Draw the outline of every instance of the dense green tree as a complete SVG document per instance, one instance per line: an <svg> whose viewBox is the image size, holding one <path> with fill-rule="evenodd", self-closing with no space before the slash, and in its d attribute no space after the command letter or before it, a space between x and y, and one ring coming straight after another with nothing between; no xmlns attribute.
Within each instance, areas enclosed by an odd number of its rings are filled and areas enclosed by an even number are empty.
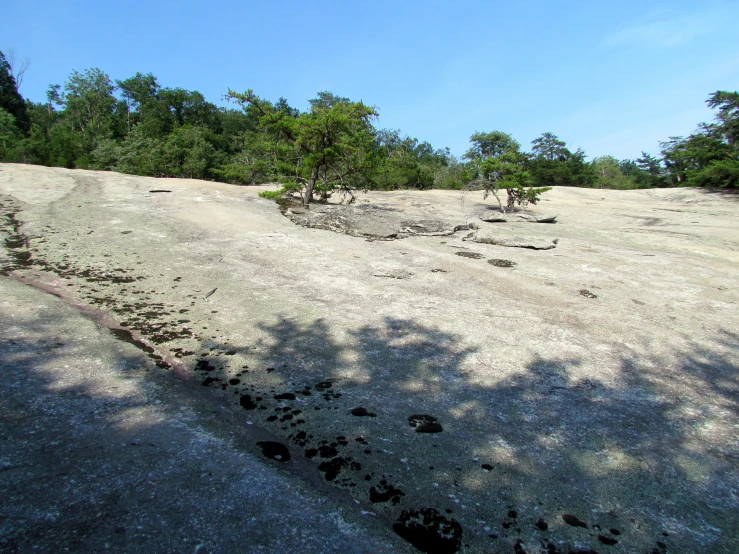
<svg viewBox="0 0 739 554"><path fill-rule="evenodd" d="M585 161L585 153L580 149L573 153L566 147L565 143L552 133L547 132L540 137L532 141L532 154L528 161L528 166L533 182L536 186L567 186L586 187L593 186L594 180L593 166Z"/></svg>
<svg viewBox="0 0 739 554"><path fill-rule="evenodd" d="M130 133L132 126L142 121L144 115L141 108L145 104L155 98L160 87L156 78L150 73L144 75L137 71L136 76L123 80L117 80L116 84L124 99L126 108L126 120L127 132Z"/></svg>
<svg viewBox="0 0 739 554"><path fill-rule="evenodd" d="M375 133L376 151L375 149L376 162L372 177L374 187L385 190L404 188L428 189L434 185L434 175L432 167L434 158L433 148L427 143L419 143L417 139L400 136L400 131L384 129Z"/></svg>
<svg viewBox="0 0 739 554"><path fill-rule="evenodd" d="M229 89L228 97L244 106L252 106L260 113L260 124L280 142L279 146L285 147L286 157L278 170L284 182L300 192L303 203L307 205L314 200L314 195L317 191L324 199L335 190L347 192L370 185L366 174L372 161L373 141L372 118L376 116L376 110L360 102L353 102L326 92L319 93L318 97L310 101L311 109L298 115L285 108L279 108L255 95L251 89L241 94Z"/></svg>
<svg viewBox="0 0 739 554"><path fill-rule="evenodd" d="M732 148L736 150L739 146L739 92L717 91L711 95L707 101L708 106L712 109L720 110L716 116L718 123L716 127L718 131Z"/></svg>
<svg viewBox="0 0 739 554"><path fill-rule="evenodd" d="M527 169L528 156L520 151L520 144L508 134L500 131L493 131L489 133L477 132L471 136L470 141L472 145L465 156L470 160L471 165L475 168L478 178L468 185L467 190L483 190L485 199L490 193L495 197L502 211L508 210L512 211L516 205L524 207L530 203L535 204L538 200L540 195L549 190L549 187L533 187L530 173ZM503 188L507 194L507 201L505 209L497 192Z"/></svg>
<svg viewBox="0 0 739 554"><path fill-rule="evenodd" d="M499 155L506 151L513 149L520 150L520 144L510 135L501 131L493 131L488 133L476 132L470 137L471 146L465 154L464 157L469 160L482 160Z"/></svg>
<svg viewBox="0 0 739 554"><path fill-rule="evenodd" d="M719 109L714 122L701 124L696 132L686 137L670 137L668 141L661 143L666 183L672 186L736 187L739 170L739 92L717 91L710 96L706 103L713 109Z"/></svg>
<svg viewBox="0 0 739 554"><path fill-rule="evenodd" d="M640 188L648 188L665 186L664 171L660 159L648 153L642 151L641 155L635 162L637 169L633 174L634 179Z"/></svg>
<svg viewBox="0 0 739 554"><path fill-rule="evenodd" d="M594 176L594 180L596 188L623 189L628 189L637 188L635 177L626 175L622 169L624 166L632 173L637 170L636 165L625 164L612 156L602 156L596 158L592 161L592 165Z"/></svg>
<svg viewBox="0 0 739 554"><path fill-rule="evenodd" d="M109 76L98 68L93 68L81 73L74 71L64 86L64 120L72 129L81 154L74 162L77 167L87 167L89 163L88 155L96 145L97 140L112 136L113 130L113 114L117 101L113 93L115 88Z"/></svg>
<svg viewBox="0 0 739 554"><path fill-rule="evenodd" d="M0 106L0 159L12 159L12 153L20 139L20 131L16 124L15 117L5 109Z"/></svg>
<svg viewBox="0 0 739 554"><path fill-rule="evenodd" d="M692 177L707 167L711 162L723 160L730 156L731 150L730 145L712 133L699 132L690 135L686 138L680 137L672 137L667 141L661 143L663 159L673 186L692 186Z"/></svg>
<svg viewBox="0 0 739 554"><path fill-rule="evenodd" d="M60 92L62 86L57 84L53 84L48 87L46 92L47 106L47 111L50 113L56 109L56 107L63 105L63 101Z"/></svg>
<svg viewBox="0 0 739 554"><path fill-rule="evenodd" d="M13 116L15 128L26 134L30 129L30 121L24 100L18 91L16 81L12 73L11 67L2 52L0 52L0 107Z"/></svg>
<svg viewBox="0 0 739 554"><path fill-rule="evenodd" d="M532 141L532 153L535 158L550 160L565 160L571 155L570 151L566 148L566 143L560 140L557 136L550 132L544 132L542 136L537 138Z"/></svg>

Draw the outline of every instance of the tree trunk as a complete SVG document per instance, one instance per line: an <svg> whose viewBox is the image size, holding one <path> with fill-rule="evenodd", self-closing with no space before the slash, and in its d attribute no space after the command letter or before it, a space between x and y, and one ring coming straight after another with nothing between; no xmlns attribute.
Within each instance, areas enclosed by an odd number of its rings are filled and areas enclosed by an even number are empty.
<svg viewBox="0 0 739 554"><path fill-rule="evenodd" d="M306 206L313 200L313 191L318 178L319 172L319 166L314 166L311 170L311 174L309 179L306 185L305 190L303 197L303 205Z"/></svg>

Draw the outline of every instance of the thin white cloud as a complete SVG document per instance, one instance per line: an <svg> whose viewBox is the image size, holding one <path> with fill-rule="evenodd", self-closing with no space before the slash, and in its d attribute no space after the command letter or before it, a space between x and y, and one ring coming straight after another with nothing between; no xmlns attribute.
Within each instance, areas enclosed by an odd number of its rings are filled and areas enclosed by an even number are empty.
<svg viewBox="0 0 739 554"><path fill-rule="evenodd" d="M619 30L605 39L600 46L607 47L615 47L633 45L648 45L666 48L677 46L691 42L695 38L709 34L721 28L726 23L726 14L714 13L693 14L667 19L639 22Z"/></svg>

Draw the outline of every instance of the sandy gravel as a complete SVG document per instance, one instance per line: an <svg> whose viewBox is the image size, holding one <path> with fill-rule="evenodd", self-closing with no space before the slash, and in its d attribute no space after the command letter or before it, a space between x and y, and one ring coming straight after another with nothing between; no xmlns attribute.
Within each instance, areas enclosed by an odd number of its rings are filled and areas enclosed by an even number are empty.
<svg viewBox="0 0 739 554"><path fill-rule="evenodd" d="M258 187L0 164L0 202L6 239L4 279L35 284L109 316L97 321L152 349L149 373L173 376L172 387L206 384L197 403L231 406L227 425L258 428L290 448L290 463L265 458L255 439L238 447L323 495L350 495L361 519L371 520L394 541L399 534L418 547L438 552L734 552L738 550L738 326L736 277L739 258L739 198L692 189L613 191L558 188L545 195L536 212L557 217L557 224L479 223L504 238L557 244L546 251L473 243L466 229L447 236L414 236L393 241L372 240L295 225L271 202L257 197ZM468 224L493 205L479 196L447 191L372 193L358 197L358 207L400 214L404 220L439 220L454 226Z"/></svg>

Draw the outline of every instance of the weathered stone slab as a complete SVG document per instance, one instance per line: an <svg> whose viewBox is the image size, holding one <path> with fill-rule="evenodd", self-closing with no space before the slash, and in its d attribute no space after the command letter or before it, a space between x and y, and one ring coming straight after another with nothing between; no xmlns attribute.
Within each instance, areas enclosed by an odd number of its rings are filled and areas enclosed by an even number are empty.
<svg viewBox="0 0 739 554"><path fill-rule="evenodd" d="M476 230L463 238L463 240L486 244L509 247L524 248L538 250L548 250L556 247L556 239L552 239L530 236L501 234L499 229L489 227Z"/></svg>
<svg viewBox="0 0 739 554"><path fill-rule="evenodd" d="M504 213L493 210L489 210L480 215L480 220L491 223L516 223L520 222L539 223L555 223L557 215L553 215L541 216L543 215L524 212L516 213Z"/></svg>
<svg viewBox="0 0 739 554"><path fill-rule="evenodd" d="M296 224L311 228L323 229L373 240L392 240L415 236L447 236L457 231L469 229L469 225L457 222L434 219L410 219L400 211L367 206L327 205L311 205L309 209L298 207L286 209L283 214Z"/></svg>

